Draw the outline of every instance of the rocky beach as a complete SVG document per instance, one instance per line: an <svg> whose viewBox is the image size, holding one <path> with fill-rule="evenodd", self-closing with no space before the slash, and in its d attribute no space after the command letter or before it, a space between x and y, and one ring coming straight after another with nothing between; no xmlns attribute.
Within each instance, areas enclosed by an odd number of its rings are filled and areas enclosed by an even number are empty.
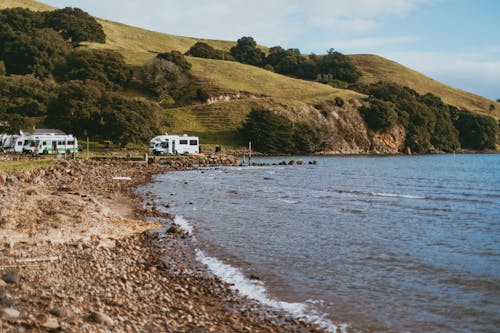
<svg viewBox="0 0 500 333"><path fill-rule="evenodd" d="M18 171L0 174L0 332L286 332L322 332L322 329L240 296L230 286L208 272L207 268L195 260L194 250L189 236L173 223L173 216L158 212L148 199L139 197L134 191L135 187L151 180L152 175L169 171L191 169L199 165L214 164L230 165L238 163L233 158L192 158L142 161L119 159L61 161L54 165L31 171Z"/></svg>

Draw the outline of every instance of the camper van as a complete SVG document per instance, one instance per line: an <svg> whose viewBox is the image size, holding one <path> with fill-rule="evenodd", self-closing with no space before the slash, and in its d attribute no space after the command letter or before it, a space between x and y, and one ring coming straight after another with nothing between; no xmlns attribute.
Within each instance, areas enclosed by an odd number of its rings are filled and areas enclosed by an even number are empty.
<svg viewBox="0 0 500 333"><path fill-rule="evenodd" d="M177 135L172 135L164 134L166 135L155 136L150 142L149 150L151 154L158 155L166 155L189 154L195 154L199 153L199 137L193 136L189 136L185 134L181 136Z"/></svg>
<svg viewBox="0 0 500 333"><path fill-rule="evenodd" d="M70 134L53 134L38 135L34 135L28 136L23 148L23 153L40 154L63 154L67 153L70 154L78 152L78 143L76 137Z"/></svg>

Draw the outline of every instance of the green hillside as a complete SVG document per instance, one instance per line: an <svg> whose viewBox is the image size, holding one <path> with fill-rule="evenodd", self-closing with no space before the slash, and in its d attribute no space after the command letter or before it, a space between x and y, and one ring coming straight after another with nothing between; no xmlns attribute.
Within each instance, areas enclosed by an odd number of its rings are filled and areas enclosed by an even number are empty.
<svg viewBox="0 0 500 333"><path fill-rule="evenodd" d="M450 87L421 74L398 63L375 55L350 55L349 57L362 72L361 83L374 83L380 81L392 82L403 86L407 86L422 94L430 92L442 98L445 103L461 108L465 108L473 112L491 116L500 120L500 103L488 99L465 91ZM490 105L494 105L494 110L490 110Z"/></svg>
<svg viewBox="0 0 500 333"><path fill-rule="evenodd" d="M312 105L319 105L339 97L349 102L351 109L367 96L351 90L334 88L330 86L314 82L295 79L252 66L234 62L188 57L189 61L192 65L191 73L201 82L212 97L219 98L216 104L204 104L172 109L164 109L164 118L165 130L172 132L187 132L200 135L203 141L214 144L221 142L227 144L234 143L235 131L253 107L262 106L273 108L291 119L302 120L299 115L318 116L319 111L310 109ZM363 74L359 83L372 83L380 81L390 82L410 87L420 93L432 92L442 98L446 103L478 113L500 119L500 103L442 84L395 62L373 55L351 55L350 58ZM87 47L116 50L122 54L129 65L140 66L160 53L175 50L185 53L195 42L203 41L217 49L228 50L236 43L232 41L209 40L177 36L151 31L106 20L98 19L105 31L106 44L88 43ZM0 9L14 7L23 7L35 10L49 10L53 8L32 0L1 0Z"/></svg>

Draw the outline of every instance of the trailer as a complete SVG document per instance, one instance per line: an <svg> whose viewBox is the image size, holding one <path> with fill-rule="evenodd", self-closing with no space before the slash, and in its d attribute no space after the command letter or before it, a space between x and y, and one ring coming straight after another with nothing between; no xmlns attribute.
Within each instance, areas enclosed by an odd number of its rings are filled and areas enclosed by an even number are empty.
<svg viewBox="0 0 500 333"><path fill-rule="evenodd" d="M23 147L23 153L40 154L72 154L78 152L78 143L77 138L70 134L53 134L32 135L27 137L26 142Z"/></svg>
<svg viewBox="0 0 500 333"><path fill-rule="evenodd" d="M167 134L154 137L150 142L149 150L151 154L158 155L166 155L189 154L198 154L200 150L199 147L199 137L195 136L190 136L186 134L181 135L169 135Z"/></svg>

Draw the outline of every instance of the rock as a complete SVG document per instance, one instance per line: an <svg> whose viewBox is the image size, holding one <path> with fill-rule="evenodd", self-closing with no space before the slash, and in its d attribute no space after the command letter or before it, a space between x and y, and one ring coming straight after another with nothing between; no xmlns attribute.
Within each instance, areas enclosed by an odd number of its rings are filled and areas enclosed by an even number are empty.
<svg viewBox="0 0 500 333"><path fill-rule="evenodd" d="M10 308L2 308L4 309L0 309L0 311L1 317L9 319L14 319L19 317L20 316L20 312L14 309Z"/></svg>
<svg viewBox="0 0 500 333"><path fill-rule="evenodd" d="M173 225L166 230L166 234L176 234L180 233L180 229L177 226Z"/></svg>
<svg viewBox="0 0 500 333"><path fill-rule="evenodd" d="M18 284L20 282L21 276L16 272L10 272L6 274L3 279L6 283L14 284Z"/></svg>
<svg viewBox="0 0 500 333"><path fill-rule="evenodd" d="M47 329L51 330L56 329L60 327L60 325L57 319L53 317L49 317L45 322L41 324L41 326Z"/></svg>
<svg viewBox="0 0 500 333"><path fill-rule="evenodd" d="M62 306L51 310L50 313L57 317L61 318L65 318L72 317L74 313L73 312L71 308L66 306Z"/></svg>
<svg viewBox="0 0 500 333"><path fill-rule="evenodd" d="M101 312L93 312L90 317L92 321L96 322L97 323L105 325L110 327L114 325L114 323L112 319L107 315Z"/></svg>

